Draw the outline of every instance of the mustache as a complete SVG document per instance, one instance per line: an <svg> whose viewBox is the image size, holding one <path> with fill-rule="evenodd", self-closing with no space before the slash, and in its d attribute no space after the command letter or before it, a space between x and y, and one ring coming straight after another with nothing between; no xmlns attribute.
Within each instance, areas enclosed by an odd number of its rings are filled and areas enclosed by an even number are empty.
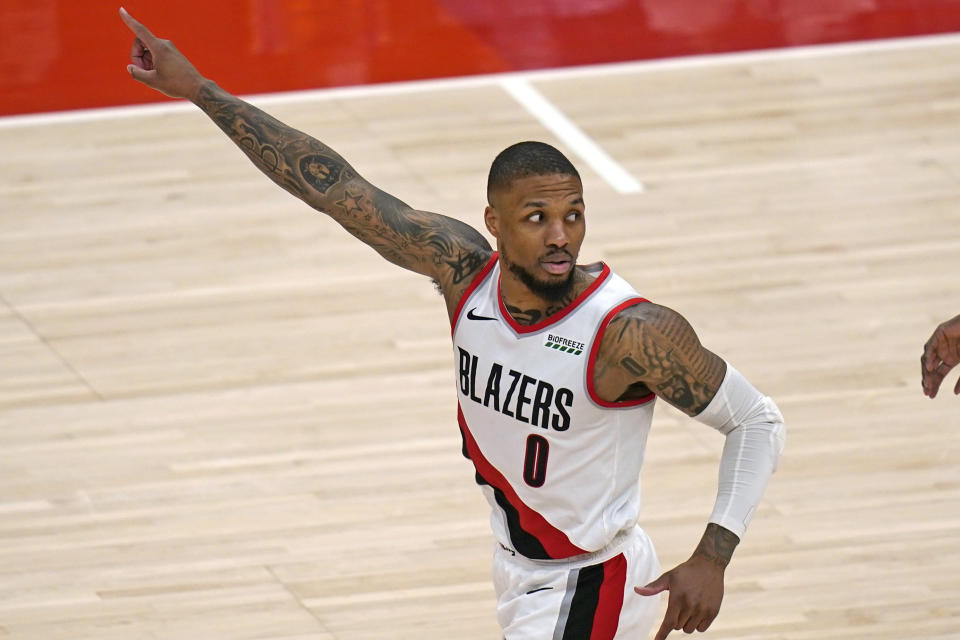
<svg viewBox="0 0 960 640"><path fill-rule="evenodd" d="M541 259L541 262L547 262L567 260L573 262L574 258L568 251L564 250L557 250L549 253Z"/></svg>

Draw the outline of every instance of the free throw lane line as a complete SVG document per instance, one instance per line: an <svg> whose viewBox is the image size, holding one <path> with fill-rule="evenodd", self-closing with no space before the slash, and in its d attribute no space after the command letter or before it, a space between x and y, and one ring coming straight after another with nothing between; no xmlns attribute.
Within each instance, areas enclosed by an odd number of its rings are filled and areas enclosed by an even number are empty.
<svg viewBox="0 0 960 640"><path fill-rule="evenodd" d="M507 92L545 127L555 135L572 150L619 193L624 194L643 192L643 186L561 111L548 100L525 79L516 77L505 77L500 82L501 87Z"/></svg>

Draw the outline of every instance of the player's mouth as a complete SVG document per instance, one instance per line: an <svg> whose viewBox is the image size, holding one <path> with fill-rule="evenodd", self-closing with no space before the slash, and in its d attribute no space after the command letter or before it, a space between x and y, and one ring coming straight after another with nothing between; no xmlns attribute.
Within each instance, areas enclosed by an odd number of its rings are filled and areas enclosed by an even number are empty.
<svg viewBox="0 0 960 640"><path fill-rule="evenodd" d="M565 275L573 266L573 258L567 253L548 255L540 261L541 267L546 271L554 275Z"/></svg>

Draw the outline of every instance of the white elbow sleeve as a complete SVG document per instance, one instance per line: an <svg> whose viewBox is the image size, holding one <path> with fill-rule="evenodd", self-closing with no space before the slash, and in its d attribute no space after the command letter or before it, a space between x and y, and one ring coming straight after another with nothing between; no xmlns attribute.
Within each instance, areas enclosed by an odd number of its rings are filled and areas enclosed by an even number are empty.
<svg viewBox="0 0 960 640"><path fill-rule="evenodd" d="M695 418L727 435L720 462L718 495L710 521L724 527L742 538L766 488L770 477L777 467L785 442L785 430L783 417L774 402L755 388L735 369L728 364L724 380L710 404Z"/></svg>

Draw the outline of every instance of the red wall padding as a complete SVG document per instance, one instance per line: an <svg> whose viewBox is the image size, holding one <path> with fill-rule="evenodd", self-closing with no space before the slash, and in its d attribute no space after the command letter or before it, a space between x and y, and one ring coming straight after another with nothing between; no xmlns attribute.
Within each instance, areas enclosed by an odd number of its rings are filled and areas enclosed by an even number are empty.
<svg viewBox="0 0 960 640"><path fill-rule="evenodd" d="M361 84L785 46L960 31L960 0L337 0L127 0L126 8L159 36L172 39L203 72L234 93L252 93ZM116 3L99 0L1 0L0 5L0 115L158 101L164 98L130 80L124 70L132 37L120 21Z"/></svg>

